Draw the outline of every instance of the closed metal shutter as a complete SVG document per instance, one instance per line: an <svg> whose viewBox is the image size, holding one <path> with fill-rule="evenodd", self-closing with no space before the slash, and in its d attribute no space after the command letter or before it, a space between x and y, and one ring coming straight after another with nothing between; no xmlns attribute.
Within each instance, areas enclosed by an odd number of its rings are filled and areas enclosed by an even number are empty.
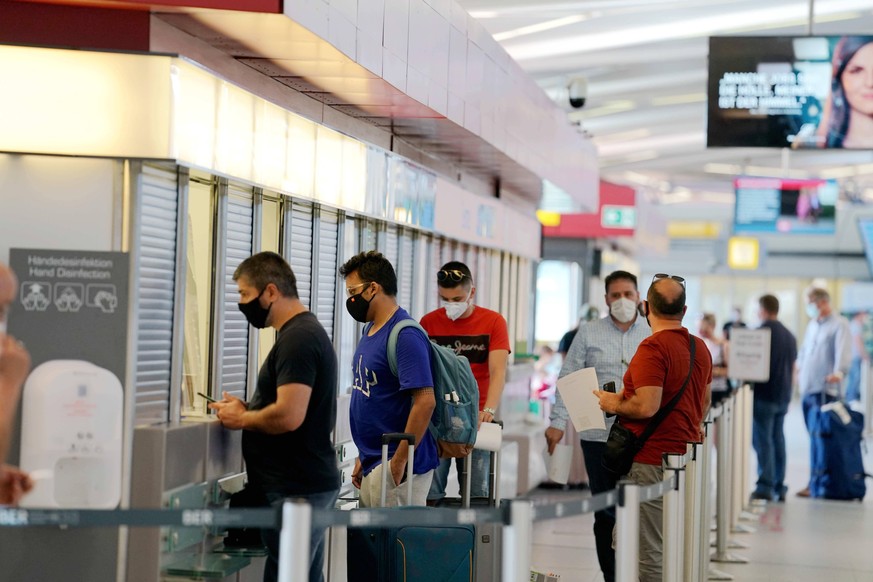
<svg viewBox="0 0 873 582"><path fill-rule="evenodd" d="M289 207L286 224L284 256L291 266L296 278L299 298L306 307L312 309L311 294L312 280L313 208L311 204L293 200Z"/></svg>
<svg viewBox="0 0 873 582"><path fill-rule="evenodd" d="M238 265L252 254L253 228L253 195L251 189L230 184L228 188L227 213L226 225L222 243L225 247L224 252L224 262L223 292L218 298L223 310L223 328L217 336L220 359L220 378L217 385L239 398L245 400L246 396L249 332L248 322L238 308L239 297L237 284L233 280L233 274Z"/></svg>
<svg viewBox="0 0 873 582"><path fill-rule="evenodd" d="M138 215L139 225L135 250L138 262L137 290L138 294L135 399L135 422L139 425L169 421L169 405L173 336L174 298L177 248L178 196L177 168L143 164Z"/></svg>
<svg viewBox="0 0 873 582"><path fill-rule="evenodd" d="M393 224L388 224L385 232L383 246L380 250L394 267L396 272L398 265L398 227Z"/></svg>
<svg viewBox="0 0 873 582"><path fill-rule="evenodd" d="M317 274L315 290L316 295L314 312L332 340L334 335L334 328L337 282L338 256L339 221L338 212L323 208L319 211L317 220L318 234L316 245L316 254Z"/></svg>
<svg viewBox="0 0 873 582"><path fill-rule="evenodd" d="M398 262L396 266L398 281L398 302L400 306L406 309L411 313L416 312L416 305L413 304L413 285L415 277L415 273L413 261L414 245L413 232L404 229L399 232L399 253Z"/></svg>

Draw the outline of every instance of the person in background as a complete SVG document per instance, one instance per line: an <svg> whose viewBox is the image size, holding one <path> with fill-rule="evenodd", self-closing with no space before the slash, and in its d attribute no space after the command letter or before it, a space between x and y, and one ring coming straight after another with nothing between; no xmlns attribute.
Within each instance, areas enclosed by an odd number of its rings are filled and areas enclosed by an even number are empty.
<svg viewBox="0 0 873 582"><path fill-rule="evenodd" d="M600 319L600 312L597 307L586 303L580 307L580 317L576 326L564 334L560 340L557 351L563 360L566 356L572 342L580 326L586 323Z"/></svg>
<svg viewBox="0 0 873 582"><path fill-rule="evenodd" d="M861 311L855 313L850 322L851 343L852 355L849 374L847 379L846 394L846 400L850 402L861 400L861 371L863 366L869 365L870 355L866 348L864 340L864 330L868 317L867 312Z"/></svg>
<svg viewBox="0 0 873 582"><path fill-rule="evenodd" d="M391 331L398 322L412 318L397 302L397 276L391 263L378 251L369 251L356 254L340 267L339 274L345 279L347 292L346 309L356 321L366 324L353 359L353 382L350 409L350 426L353 439L360 453L352 473L352 483L360 489L361 507L377 507L381 505L382 471L389 471L386 502L388 506L407 505L425 505L434 470L439 464L436 442L428 429L436 405L431 368L429 339L420 329L409 327L402 329L398 335L396 348L397 374L392 373L388 360L387 346ZM406 479L409 448L407 441L389 445L389 467L383 467L381 462L382 436L387 433L407 433L415 435L414 464L411 473L413 499L408 499L407 486L398 487Z"/></svg>
<svg viewBox="0 0 873 582"><path fill-rule="evenodd" d="M738 306L734 306L731 311L730 317L723 327L722 330L725 342L730 340L730 332L732 327L746 328L746 323L742 319L742 309Z"/></svg>
<svg viewBox="0 0 873 582"><path fill-rule="evenodd" d="M784 483L786 467L786 452L784 432L784 420L791 399L794 364L797 356L797 344L795 336L778 320L779 302L775 296L768 294L759 298L759 317L762 329L770 329L770 361L769 377L768 381L753 383L753 444L758 460L758 478L755 490L751 495L751 499L784 501L787 489Z"/></svg>
<svg viewBox="0 0 873 582"><path fill-rule="evenodd" d="M806 427L811 437L814 423L814 411L822 405L841 398L841 384L849 369L851 361L851 336L848 320L834 312L830 302L830 295L825 289L813 287L806 292L806 312L810 318L798 356L796 365ZM816 439L811 438L810 457L810 467L814 466L818 453L816 449ZM797 493L799 497L810 497L810 490L808 486Z"/></svg>
<svg viewBox="0 0 873 582"><path fill-rule="evenodd" d="M698 326L698 333L708 349L712 359L712 383L711 387L714 399L719 400L726 395L729 390L727 362L728 356L728 343L716 337L714 332L717 328L715 315L711 313L705 313L701 316Z"/></svg>
<svg viewBox="0 0 873 582"><path fill-rule="evenodd" d="M276 253L262 252L248 258L239 265L233 275L239 290L239 309L253 327L260 329L270 326L279 333L259 372L255 393L248 404L224 391L223 400L209 405L225 428L242 431L242 448L248 476L248 484L273 506L288 497L302 498L316 508L332 509L339 493L340 481L331 435L336 419L336 395L337 367L336 356L327 333L314 315L299 301L295 275L286 261ZM323 581L325 528L313 528L311 532L309 582ZM261 534L268 551L263 578L265 582L275 582L278 578L279 532L273 529L262 529Z"/></svg>
<svg viewBox="0 0 873 582"><path fill-rule="evenodd" d="M583 368L594 367L599 383L614 382L618 390L622 387L622 378L640 343L650 335L650 330L638 315L637 308L640 300L636 276L626 271L615 271L605 278L605 300L610 312L608 317L590 322L581 326L573 341L560 372L559 378ZM616 481L602 466L602 458L608 433L615 419L606 417L606 430L585 430L579 435L592 495L615 488ZM612 547L612 533L615 522L615 510L611 507L595 512L594 531L598 560L606 582L612 582L615 578L615 553ZM568 413L560 394L556 392L556 403L550 414L550 424L545 433L550 455L561 440L567 427Z"/></svg>
<svg viewBox="0 0 873 582"><path fill-rule="evenodd" d="M510 350L507 324L503 316L494 311L475 305L476 290L470 269L463 262L451 261L442 266L436 275L438 291L441 307L425 315L421 320L421 325L427 332L431 340L440 345L452 348L456 354L464 356L468 359L479 389L479 422L491 422L494 418L504 389L508 356ZM474 449L471 455L471 497L487 497L491 452ZM430 505L438 504L444 497L451 464L451 459L442 459L434 472L433 480L427 498ZM464 459L456 459L456 465L460 476Z"/></svg>
<svg viewBox="0 0 873 582"><path fill-rule="evenodd" d="M17 505L23 496L33 488L33 483L28 474L13 466L5 463L22 388L30 368L30 356L22 343L6 333L8 315L11 305L18 294L18 283L15 274L4 264L0 262L0 505Z"/></svg>
<svg viewBox="0 0 873 582"><path fill-rule="evenodd" d="M844 36L834 48L832 63L832 73L831 90L823 109L820 123L816 133L816 140L819 148L873 149L873 36Z"/></svg>

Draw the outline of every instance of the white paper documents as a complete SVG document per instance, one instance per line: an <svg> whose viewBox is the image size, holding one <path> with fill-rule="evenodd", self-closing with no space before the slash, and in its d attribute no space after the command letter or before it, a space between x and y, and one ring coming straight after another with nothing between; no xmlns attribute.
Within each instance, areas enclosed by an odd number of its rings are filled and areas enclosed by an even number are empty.
<svg viewBox="0 0 873 582"><path fill-rule="evenodd" d="M594 367L578 370L557 380L557 388L560 393L571 420L577 432L592 429L606 429L604 415L599 406L599 401L592 391L600 388Z"/></svg>

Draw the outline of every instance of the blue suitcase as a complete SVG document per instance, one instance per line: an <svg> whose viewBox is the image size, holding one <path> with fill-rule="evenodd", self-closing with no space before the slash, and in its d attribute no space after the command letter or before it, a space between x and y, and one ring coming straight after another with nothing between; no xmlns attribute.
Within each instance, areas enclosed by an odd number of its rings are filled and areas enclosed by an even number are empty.
<svg viewBox="0 0 873 582"><path fill-rule="evenodd" d="M347 582L472 582L474 578L474 552L476 534L474 525L437 526L433 527L411 525L392 528L349 528L347 540ZM384 435L383 440L383 463L387 462L388 441L397 437L410 438L412 435ZM407 471L412 471L414 447L410 446L410 460ZM385 481L383 480L383 504L385 491Z"/></svg>
<svg viewBox="0 0 873 582"><path fill-rule="evenodd" d="M861 448L864 418L862 413L845 408L851 419L847 425L834 410L823 410L819 408L816 414L815 423L811 441L813 465L811 469L810 492L812 497L840 500L862 500L866 492L865 476Z"/></svg>

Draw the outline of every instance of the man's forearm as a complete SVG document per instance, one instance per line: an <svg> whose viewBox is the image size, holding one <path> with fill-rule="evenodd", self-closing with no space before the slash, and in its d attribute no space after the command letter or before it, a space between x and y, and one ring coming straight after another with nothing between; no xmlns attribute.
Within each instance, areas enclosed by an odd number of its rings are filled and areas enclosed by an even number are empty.
<svg viewBox="0 0 873 582"><path fill-rule="evenodd" d="M647 407L638 396L635 395L628 399L621 400L616 408L616 413L620 416L637 420L641 420L649 418L655 415L649 411Z"/></svg>
<svg viewBox="0 0 873 582"><path fill-rule="evenodd" d="M405 432L415 435L416 446L421 443L427 430L435 408L435 401L432 389L425 393L420 393L415 396L413 402L407 421L405 428ZM401 443L396 450L395 457L405 460L408 456L408 445Z"/></svg>
<svg viewBox="0 0 873 582"><path fill-rule="evenodd" d="M488 393L485 404L485 408L491 408L496 410L500 404L505 384L505 369L502 369L492 374L490 379Z"/></svg>

